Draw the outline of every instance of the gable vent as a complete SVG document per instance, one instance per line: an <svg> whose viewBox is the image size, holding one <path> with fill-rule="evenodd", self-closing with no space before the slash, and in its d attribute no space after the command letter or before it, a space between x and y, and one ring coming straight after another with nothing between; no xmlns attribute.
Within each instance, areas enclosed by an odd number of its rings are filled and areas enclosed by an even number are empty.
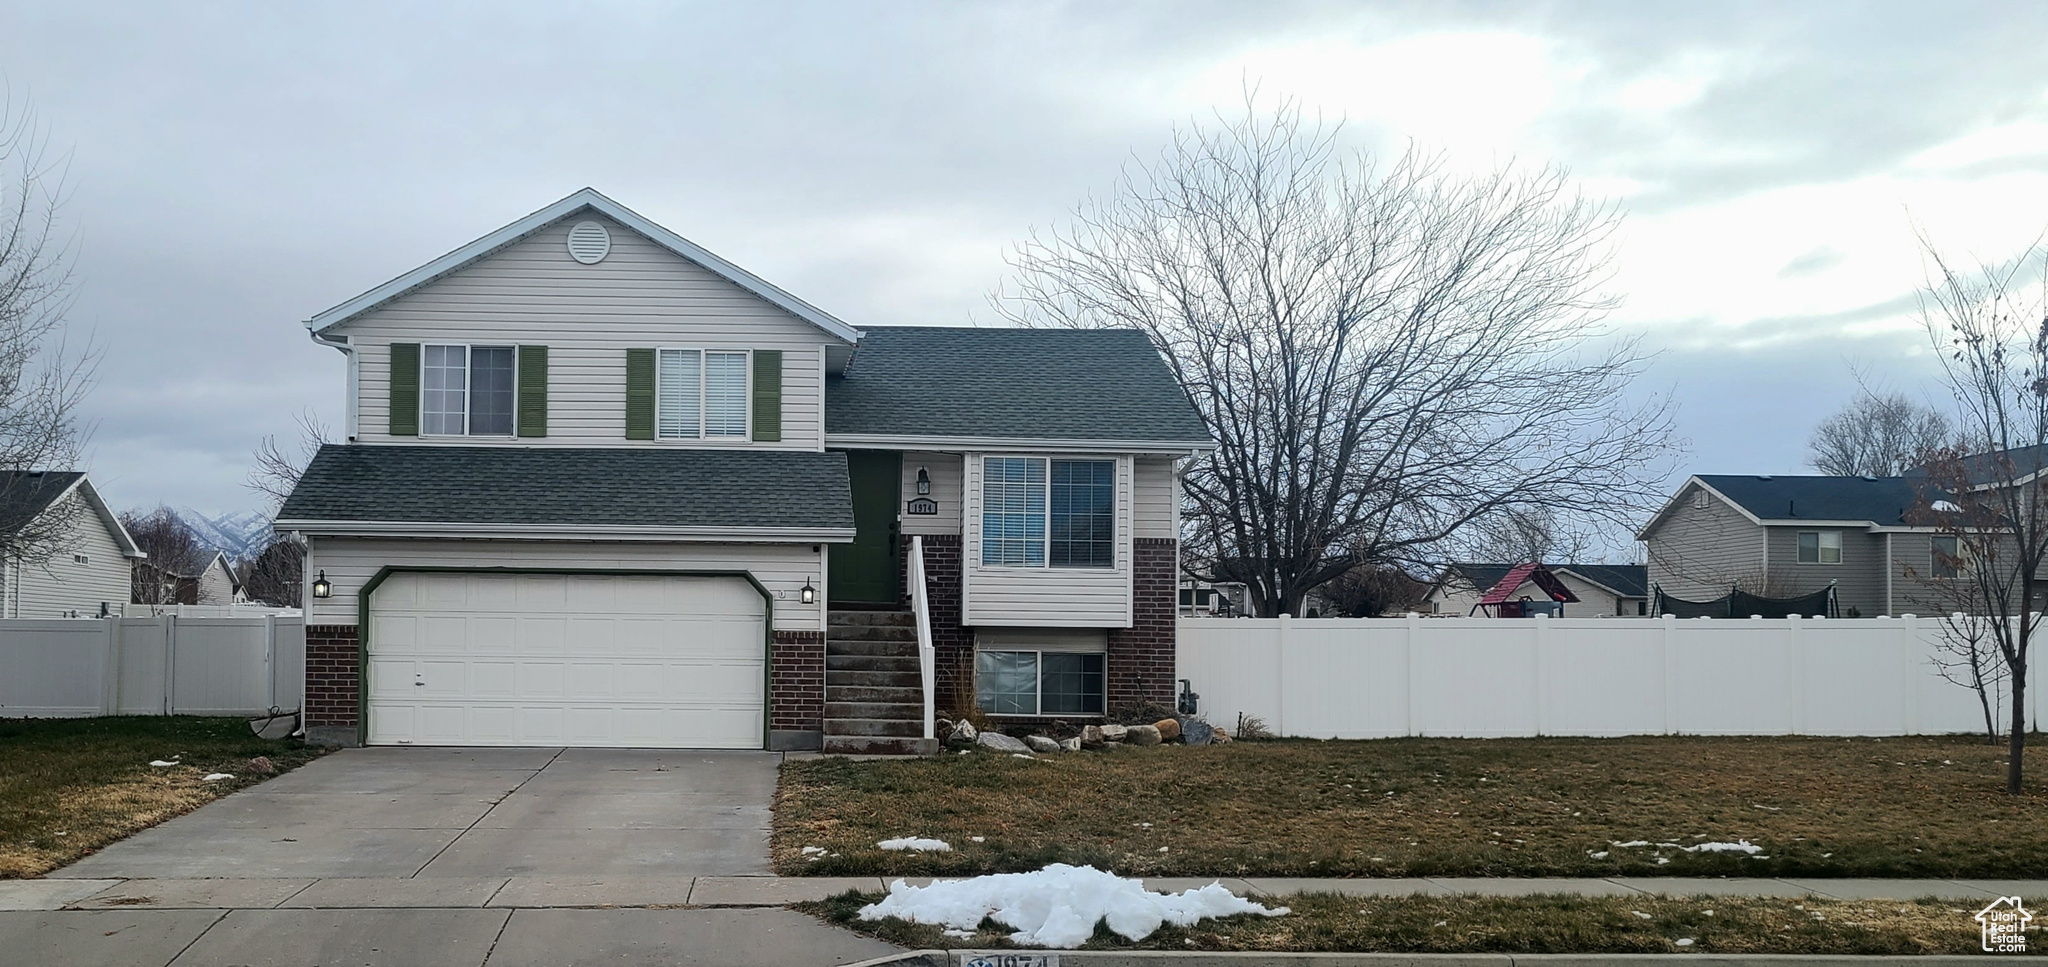
<svg viewBox="0 0 2048 967"><path fill-rule="evenodd" d="M603 260L608 254L611 242L610 235L604 226L594 221L587 220L574 225L568 236L567 247L573 258L584 264L595 264Z"/></svg>

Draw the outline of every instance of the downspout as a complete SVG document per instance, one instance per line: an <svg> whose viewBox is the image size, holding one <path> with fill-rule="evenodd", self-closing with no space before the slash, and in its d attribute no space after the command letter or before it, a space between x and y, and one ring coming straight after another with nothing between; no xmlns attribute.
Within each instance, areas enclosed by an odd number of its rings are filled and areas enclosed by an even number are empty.
<svg viewBox="0 0 2048 967"><path fill-rule="evenodd" d="M359 376L359 357L346 336L324 336L318 331L308 333L315 343L335 348L346 356L346 390L343 427L345 442L357 442L357 415Z"/></svg>

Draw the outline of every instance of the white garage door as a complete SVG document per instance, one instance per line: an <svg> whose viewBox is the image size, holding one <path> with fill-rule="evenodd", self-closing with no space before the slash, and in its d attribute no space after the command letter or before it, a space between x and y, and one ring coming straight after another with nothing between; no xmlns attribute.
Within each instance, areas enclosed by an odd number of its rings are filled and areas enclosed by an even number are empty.
<svg viewBox="0 0 2048 967"><path fill-rule="evenodd" d="M370 603L367 682L368 741L372 744L563 746L756 749L764 746L765 604L750 582L737 578L673 576L457 573L396 573L374 591Z"/></svg>

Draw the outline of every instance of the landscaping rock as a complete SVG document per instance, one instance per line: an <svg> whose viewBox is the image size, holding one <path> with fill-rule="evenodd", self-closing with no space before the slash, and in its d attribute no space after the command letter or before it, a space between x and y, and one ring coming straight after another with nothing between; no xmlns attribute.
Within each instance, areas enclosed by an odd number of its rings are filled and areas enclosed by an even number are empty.
<svg viewBox="0 0 2048 967"><path fill-rule="evenodd" d="M956 746L970 746L976 744L979 736L979 730L970 722L963 720L956 724L948 736L948 744Z"/></svg>
<svg viewBox="0 0 2048 967"><path fill-rule="evenodd" d="M1153 725L1160 735L1162 741L1170 741L1180 737L1182 733L1180 723L1172 717L1160 720Z"/></svg>
<svg viewBox="0 0 2048 967"><path fill-rule="evenodd" d="M277 772L275 765L266 756L258 756L249 760L246 767L249 772L268 775Z"/></svg>
<svg viewBox="0 0 2048 967"><path fill-rule="evenodd" d="M997 752L1014 753L1027 753L1031 748L1024 742L999 732L988 731L980 733L977 741L980 746Z"/></svg>
<svg viewBox="0 0 2048 967"><path fill-rule="evenodd" d="M1126 726L1114 724L1107 724L1099 727L1104 741L1118 743L1123 742L1126 738L1128 730Z"/></svg>
<svg viewBox="0 0 2048 967"><path fill-rule="evenodd" d="M1081 737L1071 737L1059 743L1062 750L1069 752L1077 752L1081 750L1083 743Z"/></svg>
<svg viewBox="0 0 2048 967"><path fill-rule="evenodd" d="M1100 747L1105 741L1103 726L1093 725L1086 725L1082 729L1079 739L1081 745L1088 748Z"/></svg>
<svg viewBox="0 0 2048 967"><path fill-rule="evenodd" d="M1225 731L1219 728L1215 730L1215 734L1211 744L1227 744L1233 741L1232 737Z"/></svg>
<svg viewBox="0 0 2048 967"><path fill-rule="evenodd" d="M1192 746L1196 746L1212 744L1215 740L1216 730L1207 723L1199 719L1187 718L1180 722L1182 738L1185 743Z"/></svg>
<svg viewBox="0 0 2048 967"><path fill-rule="evenodd" d="M1137 746L1154 746L1160 744L1162 740L1160 731L1156 726L1148 725L1129 726L1126 737L1129 744Z"/></svg>
<svg viewBox="0 0 2048 967"><path fill-rule="evenodd" d="M1056 753L1062 750L1059 741L1040 735L1030 735L1023 740L1025 745L1032 751L1040 753Z"/></svg>

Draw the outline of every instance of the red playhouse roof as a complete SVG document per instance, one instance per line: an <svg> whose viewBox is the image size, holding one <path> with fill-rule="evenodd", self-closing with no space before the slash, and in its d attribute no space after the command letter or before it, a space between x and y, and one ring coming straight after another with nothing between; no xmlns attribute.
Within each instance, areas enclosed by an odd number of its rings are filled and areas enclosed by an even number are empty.
<svg viewBox="0 0 2048 967"><path fill-rule="evenodd" d="M1515 566L1495 585L1482 596L1479 605L1495 605L1505 602L1512 593L1524 583L1533 582L1555 602L1575 603L1580 600L1545 566L1534 562Z"/></svg>

